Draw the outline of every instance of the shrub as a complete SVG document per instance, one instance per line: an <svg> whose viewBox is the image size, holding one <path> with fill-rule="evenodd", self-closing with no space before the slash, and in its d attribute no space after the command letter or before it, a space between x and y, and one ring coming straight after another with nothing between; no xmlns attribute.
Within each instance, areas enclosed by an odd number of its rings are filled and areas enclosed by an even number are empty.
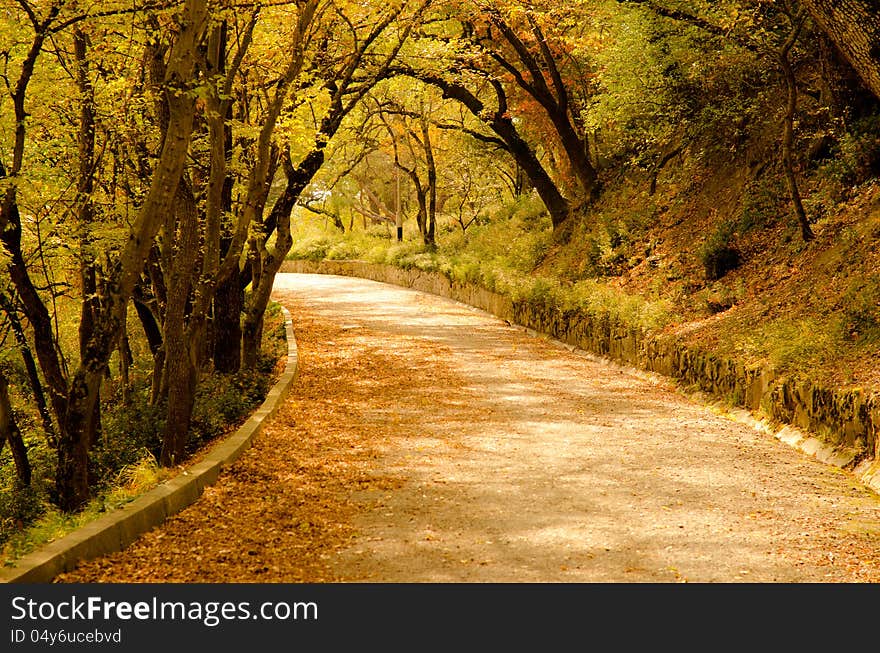
<svg viewBox="0 0 880 653"><path fill-rule="evenodd" d="M357 259L361 257L363 253L360 247L356 244L346 240L342 240L328 247L325 254L325 259L336 260L342 260Z"/></svg>
<svg viewBox="0 0 880 653"><path fill-rule="evenodd" d="M121 469L134 464L143 456L145 451L156 457L160 454L166 415L165 403L151 406L147 392L140 392L131 396L129 404L110 407L106 409L102 418L102 434L91 454L92 472L99 488L106 487L112 483Z"/></svg>
<svg viewBox="0 0 880 653"><path fill-rule="evenodd" d="M843 186L850 186L860 184L868 178L880 174L880 115L870 115L853 122L850 129L841 139L838 145L835 157L822 168L822 172Z"/></svg>
<svg viewBox="0 0 880 653"><path fill-rule="evenodd" d="M40 517L46 511L46 505L37 489L33 487L21 486L17 481L10 486L0 490L0 545L4 545L10 538Z"/></svg>
<svg viewBox="0 0 880 653"><path fill-rule="evenodd" d="M710 280L718 280L728 272L738 267L741 263L741 256L739 252L731 243L736 224L730 221L725 221L720 224L715 232L707 238L698 251L699 258L704 268L706 278Z"/></svg>
<svg viewBox="0 0 880 653"><path fill-rule="evenodd" d="M200 383L197 389L187 449L193 452L209 441L221 435L231 426L236 425L264 399L268 391L269 383L268 375L260 370L258 365L258 369L252 372L244 371L227 375L219 374L210 376ZM274 366L274 360L263 357L263 367L271 360Z"/></svg>
<svg viewBox="0 0 880 653"><path fill-rule="evenodd" d="M292 259L302 259L316 261L321 261L326 257L328 250L337 242L329 236L320 235L302 239L295 242L290 251L288 256Z"/></svg>
<svg viewBox="0 0 880 653"><path fill-rule="evenodd" d="M782 179L777 175L766 174L748 185L741 205L737 229L742 235L754 229L759 229L775 222L779 217L779 197L785 196L787 192L782 186Z"/></svg>
<svg viewBox="0 0 880 653"><path fill-rule="evenodd" d="M796 318L779 318L768 324L742 344L742 353L754 358L767 360L778 370L799 375L810 368L816 361L828 356L835 348L836 338L829 326L812 319Z"/></svg>

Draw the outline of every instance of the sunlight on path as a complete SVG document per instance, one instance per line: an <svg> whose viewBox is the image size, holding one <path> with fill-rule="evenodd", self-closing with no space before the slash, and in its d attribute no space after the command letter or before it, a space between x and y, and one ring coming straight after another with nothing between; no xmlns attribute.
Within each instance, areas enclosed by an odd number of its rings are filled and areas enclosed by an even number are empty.
<svg viewBox="0 0 880 653"><path fill-rule="evenodd" d="M398 357L430 349L436 363L458 378L458 384L395 396L393 415L362 406L362 420L394 421L395 432L374 464L376 471L401 479L401 487L391 492L354 492L352 499L364 507L354 525L361 535L331 562L344 579L386 581L815 581L850 580L878 576L874 561L880 505L876 495L858 486L850 476L807 458L766 435L720 417L676 394L671 386L572 354L526 334L483 312L444 299L374 282L334 276L283 274L276 283L276 299L350 330L370 333L362 344L374 356ZM361 380L382 395L382 378ZM859 534L853 523L874 524ZM431 383L431 369L425 369L425 383Z"/></svg>

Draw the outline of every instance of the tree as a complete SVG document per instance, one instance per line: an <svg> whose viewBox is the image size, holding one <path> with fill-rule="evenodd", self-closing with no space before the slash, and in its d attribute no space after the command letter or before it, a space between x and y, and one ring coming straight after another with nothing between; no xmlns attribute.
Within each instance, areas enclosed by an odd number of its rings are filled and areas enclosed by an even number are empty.
<svg viewBox="0 0 880 653"><path fill-rule="evenodd" d="M880 8L877 3L870 0L801 0L801 3L816 23L828 36L875 96L880 97L880 47L877 42L877 36L880 32Z"/></svg>
<svg viewBox="0 0 880 653"><path fill-rule="evenodd" d="M79 363L70 374L66 373L52 326L52 319L35 285L22 249L22 218L18 200L19 177L23 167L28 124L26 106L27 91L38 58L48 38L91 17L87 14L64 15L61 2L52 2L41 16L30 3L20 3L34 32L30 47L22 63L18 80L11 92L16 121L11 169L0 171L7 182L0 212L0 237L9 256L6 267L34 333L37 357L50 389L51 402L59 424L56 482L59 505L65 510L76 510L90 497L89 453L97 428L99 390L109 359L121 336L129 302L162 221L170 211L183 168L192 130L195 102L190 92L195 62L207 21L207 3L203 0L187 0L174 18L176 38L170 50L163 90L167 98L168 119L161 150L144 200L107 278L102 285L99 310L87 309L87 326L83 331ZM88 120L85 110L82 120ZM90 131L87 125L81 133Z"/></svg>
<svg viewBox="0 0 880 653"><path fill-rule="evenodd" d="M297 164L289 157L287 148L281 152L285 185L265 221L257 219L251 246L252 288L244 311L242 357L242 367L251 368L257 363L263 319L276 274L292 244L290 229L290 215L300 196L324 163L328 143L354 108L378 82L384 80L429 1L410 7L406 4L380 8L333 5L333 19L327 22L314 59L314 74L321 84L324 108L323 115L317 120L311 144ZM272 235L275 242L269 247Z"/></svg>
<svg viewBox="0 0 880 653"><path fill-rule="evenodd" d="M25 486L31 485L31 469L22 435L15 418L9 396L7 378L2 368L0 368L0 452L8 441L11 450L20 485Z"/></svg>
<svg viewBox="0 0 880 653"><path fill-rule="evenodd" d="M535 3L486 3L480 6L480 13L471 19L468 31L474 32L476 41L494 63L515 82L516 86L544 110L552 125L557 139L568 160L570 168L579 185L579 193L591 199L599 193L598 174L589 157L590 145L583 121L582 113L586 104L588 92L582 87L577 104L573 103L574 95L571 81L563 77L562 59L571 55L565 48L566 33L574 27L562 18L562 12L551 4ZM587 18L587 13L582 6L577 6L580 18ZM568 13L573 7L566 7L564 11ZM546 30L554 30L552 36Z"/></svg>
<svg viewBox="0 0 880 653"><path fill-rule="evenodd" d="M784 1L769 5L762 2L744 2L728 25L724 26L697 12L681 9L672 9L651 0L627 0L626 4L645 7L658 16L688 25L729 43L738 49L745 51L757 61L770 63L777 71L785 86L785 103L782 109L782 127L780 139L780 160L788 188L794 214L804 241L809 241L814 237L801 195L797 173L794 125L797 117L799 92L797 75L793 60L794 48L806 27L806 14L795 2ZM679 151L680 146L672 148L661 158L651 186L653 192L657 170L668 161L670 154ZM712 102L721 102L717 97Z"/></svg>

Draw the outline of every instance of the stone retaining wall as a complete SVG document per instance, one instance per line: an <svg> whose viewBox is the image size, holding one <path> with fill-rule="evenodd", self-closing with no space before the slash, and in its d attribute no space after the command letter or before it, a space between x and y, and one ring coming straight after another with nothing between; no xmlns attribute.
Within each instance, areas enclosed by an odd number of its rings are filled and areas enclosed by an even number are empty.
<svg viewBox="0 0 880 653"><path fill-rule="evenodd" d="M623 324L580 312L563 312L551 306L537 306L524 301L516 301L472 284L455 282L438 273L359 261L286 261L281 272L317 273L359 277L402 286L439 295L474 306L516 324L553 337L572 346L639 368L674 378L686 384L754 411L761 411L775 421L809 432L814 437L795 439L812 441L813 447L799 447L814 452L818 448L825 448L824 458L841 467L855 469L862 480L876 489L880 486L880 436L880 396L859 390L840 390L780 377L772 369L748 368L743 363Z"/></svg>

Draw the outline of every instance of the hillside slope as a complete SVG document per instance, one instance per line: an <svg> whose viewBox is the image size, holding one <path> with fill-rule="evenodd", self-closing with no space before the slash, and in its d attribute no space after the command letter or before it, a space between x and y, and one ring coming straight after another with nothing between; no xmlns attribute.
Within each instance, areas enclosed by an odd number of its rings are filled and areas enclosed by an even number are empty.
<svg viewBox="0 0 880 653"><path fill-rule="evenodd" d="M658 174L655 193L650 193L651 174L635 173L609 180L603 199L553 246L535 272L572 281L598 275L620 290L671 303L676 318L664 330L683 341L753 364L771 365L782 374L840 388L880 389L880 184L873 178L833 195L828 189L827 170L820 169L804 180L808 205L812 210L814 241L802 241L780 173L773 164L754 163L741 156L714 166L681 156ZM733 269L724 270L725 256Z"/></svg>

